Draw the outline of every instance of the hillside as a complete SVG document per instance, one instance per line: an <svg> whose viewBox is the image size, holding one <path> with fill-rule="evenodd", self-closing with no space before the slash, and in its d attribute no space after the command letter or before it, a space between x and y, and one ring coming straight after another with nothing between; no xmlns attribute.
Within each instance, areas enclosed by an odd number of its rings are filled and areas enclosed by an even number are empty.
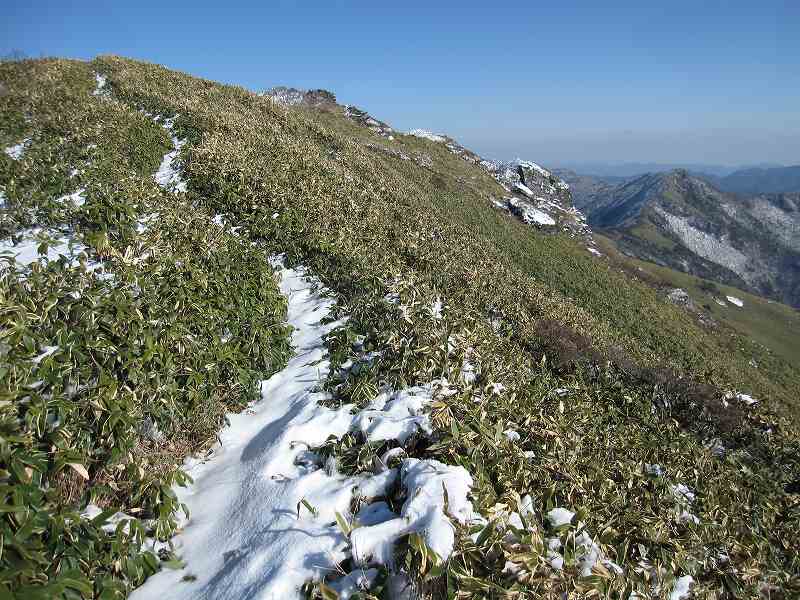
<svg viewBox="0 0 800 600"><path fill-rule="evenodd" d="M55 59L0 63L0 174L3 247L0 442L3 503L0 590L8 598L291 598L406 597L455 598L670 597L792 597L800 592L800 445L797 432L800 371L758 342L731 330L710 327L598 252L563 180L529 160L490 164L444 135L418 131L404 134L357 108L340 106L331 93L262 95L127 59L105 55L88 63ZM608 208L633 218L630 204Z"/></svg>
<svg viewBox="0 0 800 600"><path fill-rule="evenodd" d="M598 249L618 266L657 290L666 300L671 301L684 308L710 327L721 328L728 327L761 344L791 364L800 364L800 311L781 303L748 293L740 289L704 279L664 266L630 257L620 252L614 241L600 234L595 234L594 239Z"/></svg>

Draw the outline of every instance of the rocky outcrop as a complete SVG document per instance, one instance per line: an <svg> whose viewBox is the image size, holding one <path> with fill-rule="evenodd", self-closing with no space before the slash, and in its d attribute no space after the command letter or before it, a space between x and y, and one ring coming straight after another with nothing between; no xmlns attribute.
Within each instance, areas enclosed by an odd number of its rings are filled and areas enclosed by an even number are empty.
<svg viewBox="0 0 800 600"><path fill-rule="evenodd" d="M282 86L277 86L263 92L260 95L271 98L283 105L288 106L302 105L317 108L332 108L337 106L336 97L332 92L323 89L307 90L303 90Z"/></svg>
<svg viewBox="0 0 800 600"><path fill-rule="evenodd" d="M694 310L694 304L687 292L681 288L674 288L667 293L666 298L672 304Z"/></svg>
<svg viewBox="0 0 800 600"><path fill-rule="evenodd" d="M393 139L394 133L394 129L386 123L375 118L365 111L350 105L344 106L344 115L359 124L370 129L383 137Z"/></svg>
<svg viewBox="0 0 800 600"><path fill-rule="evenodd" d="M518 159L511 162L482 161L483 165L511 195L504 200L507 208L527 223L542 227L563 231L572 235L590 238L591 232L582 213L573 206L569 185L554 174L534 162Z"/></svg>

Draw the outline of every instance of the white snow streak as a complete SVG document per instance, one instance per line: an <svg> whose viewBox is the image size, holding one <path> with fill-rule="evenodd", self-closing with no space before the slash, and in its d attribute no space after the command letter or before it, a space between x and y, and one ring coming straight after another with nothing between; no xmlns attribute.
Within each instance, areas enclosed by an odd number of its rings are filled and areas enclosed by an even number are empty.
<svg viewBox="0 0 800 600"><path fill-rule="evenodd" d="M426 130L420 129L415 129L408 132L408 136L409 135L429 140L435 142L445 142L445 137L441 135L435 134Z"/></svg>
<svg viewBox="0 0 800 600"><path fill-rule="evenodd" d="M79 188L76 192L62 196L57 198L57 202L62 203L68 202L72 203L75 207L79 207L83 205L86 201L85 194L85 188Z"/></svg>
<svg viewBox="0 0 800 600"><path fill-rule="evenodd" d="M743 307L743 301L740 299L736 297L732 296L726 296L726 299L732 304L740 308Z"/></svg>
<svg viewBox="0 0 800 600"><path fill-rule="evenodd" d="M182 148L186 141L178 138L174 135L173 130L174 122L176 117L165 119L161 122L160 117L154 117L145 112L156 121L160 123L165 130L170 134L173 146L173 150L165 154L159 167L154 177L156 182L163 188L175 192L186 192L186 182L182 178L178 167L176 161Z"/></svg>

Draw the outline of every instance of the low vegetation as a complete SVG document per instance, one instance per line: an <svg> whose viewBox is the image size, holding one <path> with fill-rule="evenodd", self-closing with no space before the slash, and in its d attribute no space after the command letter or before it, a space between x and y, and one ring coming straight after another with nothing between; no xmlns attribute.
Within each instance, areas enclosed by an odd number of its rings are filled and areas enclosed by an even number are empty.
<svg viewBox="0 0 800 600"><path fill-rule="evenodd" d="M284 107L247 91L122 58L101 56L90 64L56 60L0 64L0 141L8 145L31 139L20 160L0 154L0 182L6 198L0 226L7 237L34 226L67 232L86 248L81 261L56 260L24 271L9 262L0 281L3 322L0 395L3 513L0 588L9 597L123 597L156 569L182 566L169 548L154 552L174 532L178 510L171 487L183 483L180 460L209 446L227 411L239 410L254 398L255 383L280 368L289 354L284 306L266 257L278 253L307 266L336 296L338 309L351 318L327 340L335 366L372 348L383 352L370 367L329 383L335 402L365 403L383 384L408 385L446 376L458 392L434 403L432 438L407 442L407 454L464 466L475 479L474 505L490 522L478 531L461 531L456 553L445 563L435 560L414 535L399 549L424 594L433 597L633 597L631 592L667 594L677 577L691 574L700 597L789 597L800 592L800 503L790 491L800 477L800 449L795 431L799 371L745 335L702 327L694 317L565 235L544 235L492 207L503 191L486 171L453 155L442 144L399 134L387 141L332 110ZM174 118L175 135L188 141L179 154L188 192L176 194L159 188L151 179L170 143L163 129L144 113ZM344 438L325 447L346 469L361 470L381 448ZM582 572L580 547L585 533L624 574L600 561L589 574ZM729 390L747 392L761 401L752 407L722 400ZM85 186L86 204L70 208L55 199ZM521 529L507 522L527 494L532 500ZM374 145L425 154L429 161L404 161ZM546 515L555 507L568 507L575 517L557 526ZM564 567L555 570L548 551L554 537L562 548ZM89 501L107 510L92 520L79 516ZM109 95L93 95L96 71L106 77ZM106 520L118 511L134 517L109 530ZM681 483L694 492L691 508L673 489ZM308 594L330 595L318 581Z"/></svg>
<svg viewBox="0 0 800 600"><path fill-rule="evenodd" d="M684 289L698 308L721 326L724 332L726 326L764 346L766 352L772 353L791 365L797 366L800 362L800 311L775 301L762 298L737 288L703 279L666 267L643 261L621 254L612 240L599 235L595 236L601 248L619 268L625 269L631 276L640 279L662 294L676 288ZM744 307L738 307L726 300L728 295L743 300ZM789 402L785 407L786 413L790 415L797 409L795 402Z"/></svg>

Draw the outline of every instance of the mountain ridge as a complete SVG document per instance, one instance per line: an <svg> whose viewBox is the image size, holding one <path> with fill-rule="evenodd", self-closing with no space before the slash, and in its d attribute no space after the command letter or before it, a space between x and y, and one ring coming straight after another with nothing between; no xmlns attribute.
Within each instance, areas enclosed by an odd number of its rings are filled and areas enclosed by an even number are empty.
<svg viewBox="0 0 800 600"><path fill-rule="evenodd" d="M733 285L796 306L800 305L800 214L798 210L799 193L762 194L745 196L720 191L707 181L684 170L675 170L666 173L648 174L615 185L592 182L582 190L576 204L586 210L590 225L615 237L623 251L638 257L710 279Z"/></svg>

